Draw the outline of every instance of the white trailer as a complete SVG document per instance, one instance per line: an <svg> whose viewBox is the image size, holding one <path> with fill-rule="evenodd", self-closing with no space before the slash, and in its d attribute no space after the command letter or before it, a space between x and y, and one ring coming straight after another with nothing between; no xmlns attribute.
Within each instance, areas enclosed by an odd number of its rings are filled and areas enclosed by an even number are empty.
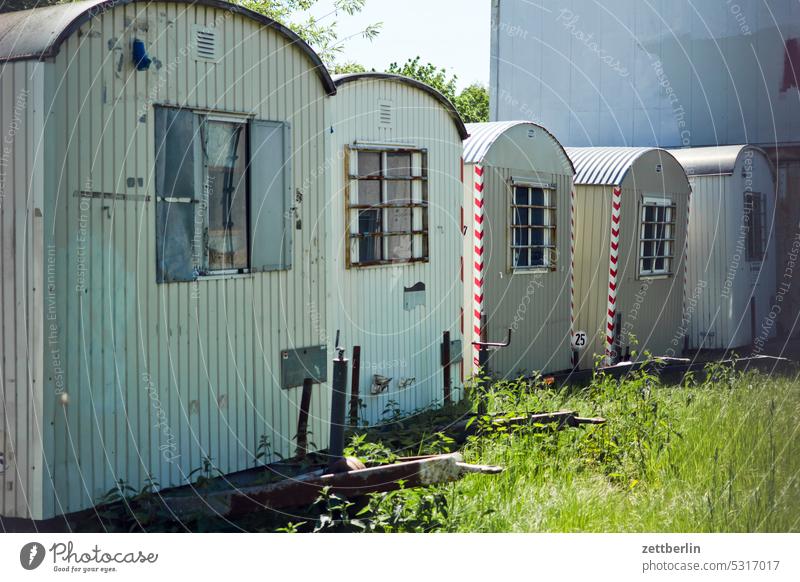
<svg viewBox="0 0 800 582"><path fill-rule="evenodd" d="M770 160L762 149L749 145L735 145L703 148L678 149L670 151L683 166L692 185L689 221L687 306L690 310L689 349L731 349L758 346L775 337L776 323L770 315L773 308L776 286L776 186Z"/></svg>

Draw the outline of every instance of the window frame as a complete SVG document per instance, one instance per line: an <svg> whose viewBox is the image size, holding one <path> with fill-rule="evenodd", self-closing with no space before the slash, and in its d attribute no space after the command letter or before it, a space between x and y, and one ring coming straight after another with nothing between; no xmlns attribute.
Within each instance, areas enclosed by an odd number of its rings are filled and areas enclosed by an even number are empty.
<svg viewBox="0 0 800 582"><path fill-rule="evenodd" d="M749 262L762 262L767 254L766 227L766 196L761 192L744 191L744 212L750 216L746 244L746 260ZM758 241L753 240L756 234L756 217L758 217ZM758 199L758 211L756 212L751 202ZM758 252L754 253L754 248L756 241L759 246ZM751 204L748 208L748 198Z"/></svg>
<svg viewBox="0 0 800 582"><path fill-rule="evenodd" d="M198 279L205 279L241 275L250 275L252 271L252 218L251 213L252 201L250 137L252 116L209 111L200 112L193 109L194 115L201 115L200 123L205 122L235 123L243 126L244 131L242 135L245 160L244 177L246 226L245 232L246 244L246 267L225 269L207 269L210 262L209 229L210 213L207 200L201 198L201 203L206 202L205 215L203 220L204 270L198 271ZM202 166L196 169L200 183L201 196L204 195L205 181L208 177L204 158L201 154ZM196 147L202 149L202 143L198 141Z"/></svg>
<svg viewBox="0 0 800 582"><path fill-rule="evenodd" d="M558 267L558 219L557 186L551 183L526 180L512 180L508 183L510 194L507 237L507 260L509 273L531 273L554 272ZM539 229L543 231L543 245L536 245L530 244L522 246L514 244L515 238L515 229L524 228L530 230ZM543 249L543 263L539 265L516 266L515 261L515 253L516 249L526 249L530 252L534 249ZM532 225L529 217L528 226L515 224L516 209L523 207L529 211L540 208L543 212L544 224L540 225ZM516 201L517 188L523 188L528 189L528 200L531 201L531 191L537 189L542 190L544 205L519 205Z"/></svg>
<svg viewBox="0 0 800 582"><path fill-rule="evenodd" d="M299 228L297 207L295 203L291 122L284 120L269 120L252 113L154 103L151 110L155 121L151 136L154 141L153 196L155 212L156 260L155 279L157 284L188 283L207 280L246 278L256 274L293 270L293 231ZM223 245L223 251L229 247L233 252L224 253L235 261L214 261L223 267L236 265L236 268L210 268L214 249L210 242L210 226L224 224L225 209L215 217L211 209L209 196L219 184L207 180L206 176L216 174L218 179L227 176L226 163L220 168L209 167L206 159L201 128L207 122L235 123L240 125L233 176L232 205L237 245ZM171 159L166 153L170 148L182 150L184 157ZM174 135L171 127L182 119ZM239 231L238 222L244 223L244 232ZM180 188L175 180L179 177L178 170L181 177ZM180 169L189 162L193 168ZM243 206L239 201L239 195L245 198ZM224 237L218 227L215 234Z"/></svg>
<svg viewBox="0 0 800 582"><path fill-rule="evenodd" d="M639 279L656 278L666 278L674 276L674 266L677 228L677 204L672 198L656 195L644 195L641 199L638 217L638 257L637 274ZM664 237L645 239L645 231L647 224L664 225ZM665 221L646 221L647 207L665 208ZM645 255L645 244L650 243L657 244L659 241L664 243L664 254ZM655 264L658 259L664 259L664 268L655 270ZM652 269L644 270L644 262L648 260L652 261Z"/></svg>
<svg viewBox="0 0 800 582"><path fill-rule="evenodd" d="M356 143L345 145L344 153L345 188L344 195L344 225L346 269L354 269L430 262L430 246L428 174L428 152L427 148L396 144ZM356 241L365 238L376 238L381 241L381 259L367 261L353 260L353 246ZM406 176L387 176L388 166L386 162L388 154L410 154L412 161L411 173ZM386 201L386 183L391 181L407 181L411 184L409 201L401 204ZM358 231L358 213L364 210L380 210L380 231L365 235ZM358 186L361 181L377 181L381 183L379 204L358 204ZM387 231L387 213L393 209L409 209L411 219L410 230L398 231ZM380 176L369 175L361 176L358 172L358 156L362 153L381 154ZM411 258L386 258L390 252L385 241L394 237L411 237ZM419 209L421 229L415 229L415 212ZM415 256L416 244L421 244L420 256ZM419 167L415 166L414 157L419 155ZM415 184L419 184L419 195L415 195ZM355 223L356 231L352 230Z"/></svg>

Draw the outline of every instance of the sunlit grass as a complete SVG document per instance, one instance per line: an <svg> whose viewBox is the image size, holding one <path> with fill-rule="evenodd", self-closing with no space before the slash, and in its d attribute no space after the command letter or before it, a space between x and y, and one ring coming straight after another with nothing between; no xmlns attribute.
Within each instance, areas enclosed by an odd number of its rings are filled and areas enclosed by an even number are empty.
<svg viewBox="0 0 800 582"><path fill-rule="evenodd" d="M800 385L796 381L750 373L741 375L720 367L703 382L690 381L679 387L662 386L655 376L643 374L622 382L599 377L591 386L576 393L543 389L524 392L517 383L499 384L489 406L495 410L575 409L585 415L601 415L608 419L607 425L539 434L523 431L473 439L464 450L468 461L503 465L507 470L499 476L471 476L446 488L449 514L444 530L467 532L775 532L800 531Z"/></svg>

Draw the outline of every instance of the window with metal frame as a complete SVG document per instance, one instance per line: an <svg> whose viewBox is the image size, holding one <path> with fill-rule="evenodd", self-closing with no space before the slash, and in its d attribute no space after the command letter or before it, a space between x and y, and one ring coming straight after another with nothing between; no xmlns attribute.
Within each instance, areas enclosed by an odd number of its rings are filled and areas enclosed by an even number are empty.
<svg viewBox="0 0 800 582"><path fill-rule="evenodd" d="M203 112L159 106L155 109L156 153L155 177L157 228L157 282L162 283L191 281L203 276L225 275L288 268L291 231L285 218L290 181L288 167L288 130L284 123L254 120L244 116Z"/></svg>
<svg viewBox="0 0 800 582"><path fill-rule="evenodd" d="M514 184L512 188L510 245L512 270L554 269L556 264L556 219L555 190L548 186L536 185Z"/></svg>
<svg viewBox="0 0 800 582"><path fill-rule="evenodd" d="M745 215L749 217L749 227L747 233L747 242L746 252L748 261L759 261L763 260L766 250L766 231L765 227L766 217L765 199L763 193L751 192L745 192L744 203Z"/></svg>
<svg viewBox="0 0 800 582"><path fill-rule="evenodd" d="M346 198L349 243L346 247L348 267L354 267L427 261L429 257L428 242L428 213L427 152L423 149L400 147L355 145L347 148L347 161L349 177Z"/></svg>
<svg viewBox="0 0 800 582"><path fill-rule="evenodd" d="M671 200L661 197L643 197L641 209L640 253L639 276L671 275L673 266L675 241L675 224L676 206Z"/></svg>

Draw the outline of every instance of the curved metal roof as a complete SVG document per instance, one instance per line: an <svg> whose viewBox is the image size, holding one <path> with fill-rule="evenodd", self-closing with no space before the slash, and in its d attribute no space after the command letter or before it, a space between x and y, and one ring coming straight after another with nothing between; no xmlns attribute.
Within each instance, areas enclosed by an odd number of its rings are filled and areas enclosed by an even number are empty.
<svg viewBox="0 0 800 582"><path fill-rule="evenodd" d="M373 72L364 72L360 73L355 73L336 75L333 78L336 87L349 83L361 80L391 80L409 85L426 92L442 104L448 111L456 124L462 140L468 137L467 129L459 113L449 99L432 87L415 79L405 76L387 73Z"/></svg>
<svg viewBox="0 0 800 582"><path fill-rule="evenodd" d="M733 173L740 156L747 150L751 149L760 153L766 157L766 152L760 148L746 144L740 145L674 149L670 151L683 167L688 176L709 175L729 175Z"/></svg>
<svg viewBox="0 0 800 582"><path fill-rule="evenodd" d="M511 128L521 125L528 125L544 132L558 145L574 173L575 168L569 156L564 148L551 132L541 125L528 121L519 120L513 121L478 123L466 124L470 137L464 141L464 164L470 164L481 163L489 152L496 141Z"/></svg>
<svg viewBox="0 0 800 582"><path fill-rule="evenodd" d="M85 0L78 2L70 2L29 10L0 14L0 62L19 60L40 60L53 57L58 53L62 43L81 26L94 17L114 8L137 2L137 0ZM295 33L283 25L265 16L240 6L217 0L164 0L169 3L199 5L212 7L242 15L277 31L307 55L329 95L335 94L336 87L328 71L315 51Z"/></svg>
<svg viewBox="0 0 800 582"><path fill-rule="evenodd" d="M669 151L654 147L569 147L565 149L576 167L575 185L599 185L620 186L637 159L648 152L661 152L662 155L674 158Z"/></svg>

